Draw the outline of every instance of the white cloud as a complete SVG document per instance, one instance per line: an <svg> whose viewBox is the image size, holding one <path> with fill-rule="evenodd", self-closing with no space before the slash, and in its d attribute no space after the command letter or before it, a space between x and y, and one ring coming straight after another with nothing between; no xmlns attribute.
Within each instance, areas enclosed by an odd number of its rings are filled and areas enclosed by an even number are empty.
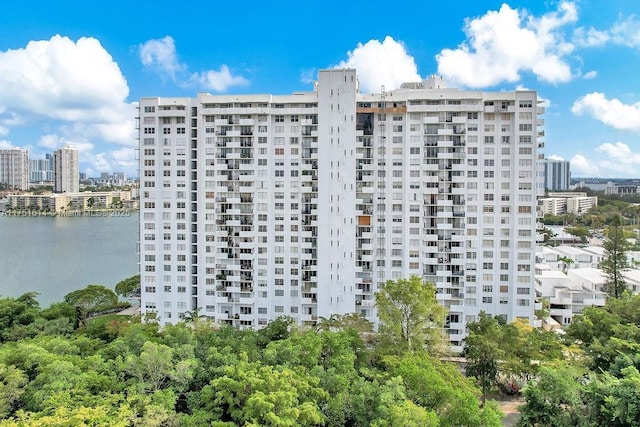
<svg viewBox="0 0 640 427"><path fill-rule="evenodd" d="M38 146L45 148L52 151L60 148L64 146L64 142L61 138L56 135L52 134L45 134L47 135L42 135L39 139L37 143Z"/></svg>
<svg viewBox="0 0 640 427"><path fill-rule="evenodd" d="M591 79L597 77L597 71L593 70L592 70L582 75L583 79Z"/></svg>
<svg viewBox="0 0 640 427"><path fill-rule="evenodd" d="M555 161L563 161L566 160L562 157L557 155L551 155L546 157L547 159Z"/></svg>
<svg viewBox="0 0 640 427"><path fill-rule="evenodd" d="M517 11L506 4L502 5L499 11L489 11L483 16L465 21L465 30L468 40L454 49L443 49L436 57L439 73L452 83L469 87L482 87L493 86L503 82L515 82L520 80L520 73L524 71L532 72L542 81L553 83L567 82L572 78L571 69L565 58L573 49L573 44L564 41L561 31L562 27L577 20L577 10L572 2L565 1L560 3L557 11L548 13L539 18L529 16L526 11Z"/></svg>
<svg viewBox="0 0 640 427"><path fill-rule="evenodd" d="M601 176L599 168L595 164L589 160L582 154L576 154L570 161L570 167L572 175L576 176L597 177Z"/></svg>
<svg viewBox="0 0 640 427"><path fill-rule="evenodd" d="M129 94L128 85L117 64L97 39L86 37L81 38L74 42L67 37L57 35L48 40L30 41L25 48L0 52L0 134L6 134L13 127L46 123L49 129L63 123L62 128L87 129L83 132L105 141L126 144L135 144L135 106L125 101Z"/></svg>
<svg viewBox="0 0 640 427"><path fill-rule="evenodd" d="M20 116L14 112L10 111L6 111L6 108L0 106L0 126L7 128L17 126L24 124L24 119Z"/></svg>
<svg viewBox="0 0 640 427"><path fill-rule="evenodd" d="M113 169L122 170L132 171L137 169L138 163L135 157L135 149L125 147L118 150L115 150L110 153L113 159L113 163L118 167Z"/></svg>
<svg viewBox="0 0 640 427"><path fill-rule="evenodd" d="M300 81L306 84L310 84L316 81L317 72L316 68L312 68L310 69L302 70L300 74Z"/></svg>
<svg viewBox="0 0 640 427"><path fill-rule="evenodd" d="M0 140L0 149L9 149L14 148L16 147L12 145L10 141L6 140Z"/></svg>
<svg viewBox="0 0 640 427"><path fill-rule="evenodd" d="M633 152L627 144L620 142L614 143L604 143L595 148L592 159L582 154L576 154L570 161L572 175L577 176L608 177L611 178L637 178L637 172L640 168L640 153Z"/></svg>
<svg viewBox="0 0 640 427"><path fill-rule="evenodd" d="M608 100L603 93L593 92L575 101L571 110L575 115L588 115L593 117L607 125L616 129L625 130L640 130L640 102L633 104L624 104L616 98Z"/></svg>
<svg viewBox="0 0 640 427"><path fill-rule="evenodd" d="M382 42L375 40L371 40L364 44L359 43L355 49L347 53L348 59L340 62L335 68L353 68L357 70L360 86L362 92L379 92L383 84L386 90L399 88L402 83L409 82L421 81L414 58L408 53L403 45L388 35Z"/></svg>
<svg viewBox="0 0 640 427"><path fill-rule="evenodd" d="M143 65L157 70L167 74L175 79L176 73L185 69L185 65L178 62L174 41L172 37L168 35L161 39L154 39L146 41L139 46L139 55Z"/></svg>
<svg viewBox="0 0 640 427"><path fill-rule="evenodd" d="M48 40L28 42L26 48L0 52L0 102L8 111L32 114L68 121L106 122L111 123L120 118L124 102L129 93L127 83L117 64L96 39L84 37L75 42L66 37L57 35Z"/></svg>
<svg viewBox="0 0 640 427"><path fill-rule="evenodd" d="M85 172L91 177L97 176L102 172L124 172L131 176L135 175L138 167L137 161L135 158L135 148L131 147L122 147L115 150L95 153L97 147L92 143L86 140L69 138L55 134L48 134L40 137L37 143L38 147L46 149L43 152L51 152L67 145L73 145L79 152L79 157L81 164L81 171Z"/></svg>
<svg viewBox="0 0 640 427"><path fill-rule="evenodd" d="M212 69L194 73L189 73L187 65L179 61L174 41L172 37L168 35L160 39L152 39L142 43L139 47L139 56L143 65L159 73L163 76L168 75L176 84L186 87L194 85L202 89L211 90L218 92L223 92L234 86L245 86L250 83L246 78L240 75L233 75L227 64L222 64L219 70Z"/></svg>
<svg viewBox="0 0 640 427"><path fill-rule="evenodd" d="M588 28L583 27L576 29L573 39L574 43L581 46L588 47L598 47L607 44L611 44L620 45L633 48L640 46L640 22L635 15L631 15L617 22L610 29L599 30L592 27Z"/></svg>
<svg viewBox="0 0 640 427"><path fill-rule="evenodd" d="M107 158L107 153L101 153L95 154L88 152L80 153L80 160L89 166L85 168L85 173L90 177L94 177L98 175L103 172L114 172L111 165Z"/></svg>
<svg viewBox="0 0 640 427"><path fill-rule="evenodd" d="M629 146L621 142L616 142L615 144L607 143L602 144L596 148L596 152L600 153L607 159L618 164L635 164L640 165L640 153L636 153L632 152Z"/></svg>
<svg viewBox="0 0 640 427"><path fill-rule="evenodd" d="M47 134L41 136L37 142L37 146L53 151L63 147L67 145L71 145L75 147L81 153L85 153L90 152L94 149L94 144L84 140L78 139L72 139L62 136L55 134Z"/></svg>
<svg viewBox="0 0 640 427"><path fill-rule="evenodd" d="M223 64L219 71L211 70L200 73L194 73L192 76L192 81L196 82L200 87L218 92L223 92L232 86L245 86L249 84L249 81L245 78L239 75L236 76L231 73L228 66Z"/></svg>
<svg viewBox="0 0 640 427"><path fill-rule="evenodd" d="M89 140L99 139L107 142L111 142L127 146L133 146L137 144L136 138L135 119L137 115L136 107L136 103L131 103L123 106L122 111L121 119L111 123L92 123L76 122L61 126L60 130L66 137L74 139L79 138Z"/></svg>
<svg viewBox="0 0 640 427"><path fill-rule="evenodd" d="M600 46L606 44L610 39L610 35L607 31L603 31L597 30L593 28L586 29L581 27L575 30L573 37L573 42L577 45L587 47L591 47Z"/></svg>

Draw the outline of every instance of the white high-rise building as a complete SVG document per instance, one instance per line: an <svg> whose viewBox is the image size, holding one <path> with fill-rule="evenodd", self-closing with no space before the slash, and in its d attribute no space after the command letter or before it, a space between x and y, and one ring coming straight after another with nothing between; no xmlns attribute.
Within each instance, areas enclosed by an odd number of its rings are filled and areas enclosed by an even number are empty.
<svg viewBox="0 0 640 427"><path fill-rule="evenodd" d="M54 182L54 159L52 154L46 154L44 159L30 159L30 181L34 183L43 182Z"/></svg>
<svg viewBox="0 0 640 427"><path fill-rule="evenodd" d="M466 325L482 311L507 318L533 320L536 211L536 195L542 187L536 165L542 113L535 91L489 92L449 90L440 78L404 85L401 89L375 94L359 94L355 69L320 70L316 91L286 95L200 95L196 98L143 98L140 102L140 178L141 184L140 257L143 311L156 313L161 323L177 323L187 311L201 310L200 314L241 327L260 327L278 316L288 315L305 324L333 314L357 312L376 322L374 294L385 281L417 275L436 284L438 301L449 310L447 326L454 347L461 344Z"/></svg>
<svg viewBox="0 0 640 427"><path fill-rule="evenodd" d="M79 191L79 160L78 151L74 146L68 145L54 152L54 192L61 193L75 193Z"/></svg>
<svg viewBox="0 0 640 427"><path fill-rule="evenodd" d="M28 151L18 148L0 150L0 183L6 184L10 188L24 190L28 190L29 178L29 158Z"/></svg>

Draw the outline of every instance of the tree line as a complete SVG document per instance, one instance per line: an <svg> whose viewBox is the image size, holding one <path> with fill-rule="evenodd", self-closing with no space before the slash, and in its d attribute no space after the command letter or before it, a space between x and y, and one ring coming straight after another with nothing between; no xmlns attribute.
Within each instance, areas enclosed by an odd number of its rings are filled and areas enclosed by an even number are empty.
<svg viewBox="0 0 640 427"><path fill-rule="evenodd" d="M242 330L213 323L196 312L177 325L164 325L128 317L93 317L112 302L110 294L95 286L66 295L65 301L41 310L33 294L0 300L0 426L114 425L119 426L434 426L500 426L501 414L494 401L481 406L475 380L465 377L456 364L441 360L447 349L444 332L445 310L437 304L434 286L414 277L388 282L376 297L381 322L376 334L372 324L357 314L331 316L312 327L297 326L289 317L278 318L259 330ZM135 279L119 288L135 292Z"/></svg>
<svg viewBox="0 0 640 427"><path fill-rule="evenodd" d="M80 425L159 426L500 426L502 416L495 398L503 394L521 394L524 399L518 426L640 426L640 297L625 292L602 307L589 308L575 318L564 335L532 327L524 321L510 322L482 313L468 327L461 366L451 362L446 332L447 312L437 303L435 287L416 276L387 282L375 296L379 320L378 328L357 314L334 315L311 326L299 326L289 317L279 317L260 330L243 330L213 323L196 311L176 325L163 326L128 316L94 316L114 301L111 290L93 285L67 295L64 301L41 309L34 294L0 299L0 426L57 426ZM119 283L120 293L136 293L136 277Z"/></svg>

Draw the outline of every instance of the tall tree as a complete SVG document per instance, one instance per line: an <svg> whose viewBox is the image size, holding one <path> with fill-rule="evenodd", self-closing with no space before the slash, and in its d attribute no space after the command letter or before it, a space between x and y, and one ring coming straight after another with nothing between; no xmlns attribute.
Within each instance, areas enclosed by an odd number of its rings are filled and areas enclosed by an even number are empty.
<svg viewBox="0 0 640 427"><path fill-rule="evenodd" d="M496 384L498 372L498 365L499 361L505 354L504 345L505 335L503 326L493 317L481 311L477 320L468 324L469 333L464 341L465 343L463 353L466 358L467 362L466 374L475 378L482 391L482 404L485 404L488 391Z"/></svg>
<svg viewBox="0 0 640 427"><path fill-rule="evenodd" d="M88 318L97 313L107 309L111 308L117 304L117 295L111 290L101 285L88 285L86 288L74 291L64 296L65 301L75 307L77 314L79 324L85 326Z"/></svg>
<svg viewBox="0 0 640 427"><path fill-rule="evenodd" d="M130 297L140 297L140 275L138 274L123 280L116 284L115 289L116 294L127 298Z"/></svg>
<svg viewBox="0 0 640 427"><path fill-rule="evenodd" d="M435 286L414 275L408 279L388 280L380 291L376 293L376 305L380 322L379 330L382 342L395 352L422 350L429 348L433 349L442 344L442 333L446 310L436 301L436 291Z"/></svg>
<svg viewBox="0 0 640 427"><path fill-rule="evenodd" d="M623 276L623 271L630 268L626 253L629 248L629 244L625 237L620 217L616 216L613 221L611 226L607 227L606 236L603 245L605 250L603 259L600 264L600 266L606 278L603 288L609 297L620 298L626 289L626 283Z"/></svg>

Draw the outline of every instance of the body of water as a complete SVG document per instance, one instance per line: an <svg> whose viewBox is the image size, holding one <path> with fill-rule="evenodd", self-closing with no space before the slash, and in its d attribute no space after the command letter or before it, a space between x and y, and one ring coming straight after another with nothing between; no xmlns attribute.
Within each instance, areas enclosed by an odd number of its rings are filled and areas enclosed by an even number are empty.
<svg viewBox="0 0 640 427"><path fill-rule="evenodd" d="M0 216L0 297L15 297L31 291L38 292L41 306L45 307L54 302L62 301L64 296L71 291L82 288L89 284L99 284L114 289L115 284L128 277L138 274L138 256L136 252L136 246L138 239L138 211L122 216L80 217L20 217Z"/></svg>

